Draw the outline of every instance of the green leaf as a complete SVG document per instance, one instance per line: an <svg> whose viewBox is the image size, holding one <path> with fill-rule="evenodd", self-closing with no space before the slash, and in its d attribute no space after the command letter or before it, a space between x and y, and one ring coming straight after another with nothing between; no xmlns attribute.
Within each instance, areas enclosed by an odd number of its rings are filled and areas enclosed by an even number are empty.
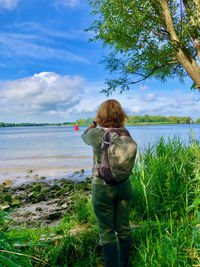
<svg viewBox="0 0 200 267"><path fill-rule="evenodd" d="M0 263L5 264L2 266L11 267L21 267L21 265L17 264L8 258L2 255L0 255Z"/></svg>

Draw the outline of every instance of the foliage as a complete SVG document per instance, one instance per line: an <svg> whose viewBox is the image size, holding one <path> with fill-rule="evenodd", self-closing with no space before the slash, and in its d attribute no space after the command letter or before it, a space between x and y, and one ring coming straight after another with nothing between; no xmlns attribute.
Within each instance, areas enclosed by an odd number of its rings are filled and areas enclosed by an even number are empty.
<svg viewBox="0 0 200 267"><path fill-rule="evenodd" d="M85 119L81 119L77 120L78 125L81 126L90 125L94 120L94 118L89 118Z"/></svg>
<svg viewBox="0 0 200 267"><path fill-rule="evenodd" d="M159 116L161 115L155 116L151 116L147 114L145 115L140 115L128 116L128 118L125 123L127 124L125 125L143 124L147 123L158 124L166 123L167 125L168 123L175 124L189 124L194 121L192 119L192 118L188 116L189 117L171 116ZM95 118L89 118L87 119L81 119L77 120L78 125L83 126L87 126L91 124L94 119Z"/></svg>
<svg viewBox="0 0 200 267"><path fill-rule="evenodd" d="M109 56L104 59L103 63L106 63L106 69L110 70L111 78L106 81L107 87L103 92L109 94L116 90L119 86L121 91L128 90L131 85L142 81L150 77L154 77L163 81L169 78L178 78L182 81L187 74L193 79L194 83L200 87L199 81L200 68L198 64L198 56L200 59L200 48L199 41L200 35L199 31L200 19L199 14L200 10L200 6L196 0L185 1L187 0L180 1L154 0L149 1L145 0L137 1L139 0L121 0L117 1L113 0L89 0L93 11L91 13L97 17L88 29L95 33L95 37L90 40L102 40L104 45L108 45L111 49ZM188 65L192 68L196 78L195 79L189 70Z"/></svg>
<svg viewBox="0 0 200 267"><path fill-rule="evenodd" d="M8 229L12 224L13 220L10 218L9 213L4 211L0 210L0 266L18 267L25 266L32 266L29 261L32 256L28 255L27 255L19 249L19 246L23 247L23 240L16 235L9 235L9 231Z"/></svg>
<svg viewBox="0 0 200 267"><path fill-rule="evenodd" d="M159 116L161 115L155 116L150 116L146 114L147 115L141 116L136 116L138 115L133 116L129 116L127 121L126 122L127 125L136 124L147 122L158 123L162 123L183 124L189 124L192 122L192 118L188 116L188 117L169 116L168 117L164 116Z"/></svg>
<svg viewBox="0 0 200 267"><path fill-rule="evenodd" d="M147 149L143 155L139 155L131 178L134 194L131 211L131 223L138 227L132 227L133 237L131 255L131 260L132 266L200 266L200 214L199 210L200 204L200 147L198 142L192 136L190 143L186 145L176 138L166 141L162 138L155 144ZM92 208L91 197L86 197L84 190L82 193L78 192L72 200L74 213L70 217L68 214L59 225L52 227L44 227L26 228L14 227L6 222L9 214L5 213L1 213L1 230L3 234L0 239L0 247L12 251L38 258L38 260L20 255L3 254L5 256L19 266L72 266L78 267L91 266L96 266L102 256L101 248L98 244L98 228ZM3 262L5 266L16 266L8 263ZM1 264L2 255L0 253L0 266ZM14 246L16 241L19 247Z"/></svg>
<svg viewBox="0 0 200 267"><path fill-rule="evenodd" d="M133 178L134 194L135 200L134 205L141 217L152 218L156 215L160 218L164 216L169 218L171 213L175 218L181 216L181 212L184 212L194 201L199 194L200 177L196 175L196 171L197 165L195 163L199 158L199 154L196 152L200 150L196 141L195 141L189 146L182 144L178 137L172 140L169 139L166 144L162 137L153 147L149 147L143 155L139 155L136 165L133 171L132 180Z"/></svg>

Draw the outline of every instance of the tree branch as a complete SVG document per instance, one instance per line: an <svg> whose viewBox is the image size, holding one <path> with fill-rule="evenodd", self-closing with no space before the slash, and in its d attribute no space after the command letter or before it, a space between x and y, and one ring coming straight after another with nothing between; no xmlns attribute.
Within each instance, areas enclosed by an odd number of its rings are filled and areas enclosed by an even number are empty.
<svg viewBox="0 0 200 267"><path fill-rule="evenodd" d="M143 77L143 78L140 79L136 81L132 82L129 83L131 84L135 84L140 82L148 78L153 75L154 72L159 69L167 66L172 65L179 63L179 61L177 60L173 60L175 61L171 61L161 65L155 67L146 75L139 73L134 73L137 74Z"/></svg>
<svg viewBox="0 0 200 267"><path fill-rule="evenodd" d="M200 45L198 37L198 33L195 27L195 20L193 16L192 15L192 11L187 0L183 0L184 5L186 10L187 15L190 20L190 24L192 28L193 33L194 33L192 37L192 38L194 42L195 50L196 50L199 61L200 61ZM200 5L198 1L199 0L195 0L195 3L197 8L198 20L199 20L200 20L200 19L199 16L199 11L198 11L200 7ZM199 22L200 25L200 21Z"/></svg>

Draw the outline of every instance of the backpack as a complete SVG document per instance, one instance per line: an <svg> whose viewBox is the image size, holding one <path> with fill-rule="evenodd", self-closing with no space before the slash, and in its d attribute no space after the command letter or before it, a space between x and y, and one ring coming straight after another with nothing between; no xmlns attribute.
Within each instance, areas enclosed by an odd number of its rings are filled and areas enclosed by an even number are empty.
<svg viewBox="0 0 200 267"><path fill-rule="evenodd" d="M102 160L98 170L99 176L102 179L108 184L112 185L116 185L121 183L128 179L131 173L134 166L136 156L137 148L137 144L132 138L127 130L123 128L109 128L105 130L102 141L103 155Z"/></svg>

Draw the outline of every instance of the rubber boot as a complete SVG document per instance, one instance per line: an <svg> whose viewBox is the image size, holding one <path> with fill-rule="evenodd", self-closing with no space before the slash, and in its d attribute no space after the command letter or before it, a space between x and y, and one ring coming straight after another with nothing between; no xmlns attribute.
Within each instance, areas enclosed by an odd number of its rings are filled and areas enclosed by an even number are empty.
<svg viewBox="0 0 200 267"><path fill-rule="evenodd" d="M118 262L118 255L117 244L115 243L111 243L104 245L102 248L103 252L104 260L106 267L119 267Z"/></svg>
<svg viewBox="0 0 200 267"><path fill-rule="evenodd" d="M130 240L126 240L122 239L119 238L119 267L127 267L128 265L130 254L131 241Z"/></svg>

